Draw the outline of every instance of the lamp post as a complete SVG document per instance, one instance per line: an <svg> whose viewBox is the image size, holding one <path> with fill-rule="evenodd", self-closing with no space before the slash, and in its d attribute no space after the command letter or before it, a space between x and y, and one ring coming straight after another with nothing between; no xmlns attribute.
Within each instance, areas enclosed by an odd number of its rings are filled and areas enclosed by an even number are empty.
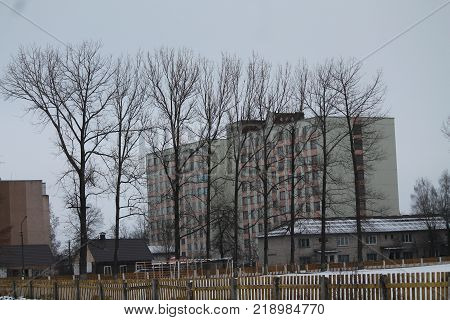
<svg viewBox="0 0 450 320"><path fill-rule="evenodd" d="M21 252L22 268L21 270L22 278L24 278L24 268L25 270L24 263L24 250L23 233L23 224L27 218L27 215L25 215L21 222L20 228L21 244Z"/></svg>

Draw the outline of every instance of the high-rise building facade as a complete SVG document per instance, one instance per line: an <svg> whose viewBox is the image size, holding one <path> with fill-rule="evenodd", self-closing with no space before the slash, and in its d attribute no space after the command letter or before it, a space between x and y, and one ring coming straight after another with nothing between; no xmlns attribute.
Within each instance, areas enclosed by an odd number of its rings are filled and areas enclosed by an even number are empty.
<svg viewBox="0 0 450 320"><path fill-rule="evenodd" d="M25 181L10 181L0 180L0 245L21 245L21 231L23 236L23 244L30 245L45 244L50 245L50 223L49 198L46 192L45 183L39 180Z"/></svg>
<svg viewBox="0 0 450 320"><path fill-rule="evenodd" d="M214 181L221 181L220 187L214 188L213 206L232 209L235 189L235 168L239 169L238 199L240 255L243 261L251 262L257 260L257 235L264 232L264 206L266 206L269 230L289 222L292 197L296 217L319 217L321 213L323 154L323 143L314 118L304 118L302 113L281 113L271 115L263 121L246 121L228 126L227 139L218 141L214 149L215 159L219 158L214 173ZM395 142L394 118L382 118L368 126L354 129L354 143L358 169L358 178L362 195L362 212L364 216L399 215ZM327 217L351 217L355 215L353 169L349 148L350 144L346 131L344 118L335 117L329 119L329 127L334 128L327 133L329 154L328 155L326 207ZM203 228L194 229L204 224L205 218L206 175L204 158L200 147L198 154L190 158L186 167L181 203L182 225L190 227L181 241L181 252L189 257L203 257L205 252L205 233ZM151 243L157 245L173 242L171 223L173 223L173 208L169 183L164 167L157 158L150 154L147 157L149 212L151 222ZM241 145L238 156L239 162L236 167L236 150L233 146L238 140ZM187 150L193 150L191 145Z"/></svg>

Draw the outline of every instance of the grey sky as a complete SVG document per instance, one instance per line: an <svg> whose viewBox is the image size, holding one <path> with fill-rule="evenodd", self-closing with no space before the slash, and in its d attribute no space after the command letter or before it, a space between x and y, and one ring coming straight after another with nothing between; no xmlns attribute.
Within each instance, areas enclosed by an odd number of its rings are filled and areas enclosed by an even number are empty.
<svg viewBox="0 0 450 320"><path fill-rule="evenodd" d="M30 19L66 43L73 43L88 39L101 40L104 45L104 52L112 54L135 54L139 49L152 50L161 46L187 47L204 56L215 59L224 51L246 58L254 51L275 63L288 61L295 64L301 58L312 64L330 57L363 57L445 2L441 0L419 1L323 1L241 0L213 1L209 0L171 1L48 1L2 0L19 10ZM388 89L385 104L390 116L395 117L399 190L401 212L410 211L410 196L416 177L425 176L436 182L441 172L450 166L450 142L446 141L440 130L443 122L450 113L448 96L450 85L450 4L429 19L368 59L364 69L369 74L381 69ZM56 213L63 216L63 208L56 184L56 179L64 164L52 140L53 132L50 128L43 131L32 124L30 115L23 117L23 102L6 102L0 98L0 177L4 179L41 179L47 182L49 194ZM1 73L21 44L61 45L31 24L0 5L0 67ZM105 223L110 224L113 215L105 212Z"/></svg>

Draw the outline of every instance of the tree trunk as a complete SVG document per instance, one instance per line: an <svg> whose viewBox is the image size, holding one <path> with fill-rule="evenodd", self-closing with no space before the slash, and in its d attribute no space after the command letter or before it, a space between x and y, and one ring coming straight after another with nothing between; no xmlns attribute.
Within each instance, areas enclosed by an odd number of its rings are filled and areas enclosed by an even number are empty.
<svg viewBox="0 0 450 320"><path fill-rule="evenodd" d="M238 220L238 216L239 184L239 156L237 160L235 158L235 167L234 188L234 204L233 202L234 207L233 218L234 236L234 240L233 257L234 265L236 266L238 262L238 227L239 229Z"/></svg>
<svg viewBox="0 0 450 320"><path fill-rule="evenodd" d="M113 274L115 279L117 279L117 276L119 272L118 263L119 238L120 220L120 184L119 182L116 186L115 205L115 219L114 246L113 267Z"/></svg>
<svg viewBox="0 0 450 320"><path fill-rule="evenodd" d="M80 275L85 275L87 271L86 269L87 265L87 248L88 242L86 217L87 215L86 190L86 186L84 173L79 174L80 186L80 214L79 218L80 222L80 254L79 267ZM84 168L84 164L82 164L82 171Z"/></svg>
<svg viewBox="0 0 450 320"><path fill-rule="evenodd" d="M363 269L363 258L362 251L363 247L362 230L362 224L361 201L362 199L360 186L363 181L359 181L358 172L358 166L357 162L355 149L354 144L354 138L353 129L351 123L351 118L347 116L347 124L349 136L352 161L354 178L355 203L356 215L356 220L357 242L357 259L358 269Z"/></svg>
<svg viewBox="0 0 450 320"><path fill-rule="evenodd" d="M269 195L267 174L268 170L268 162L267 145L267 141L264 141L264 147L263 145L264 155L263 178L263 202L264 200L263 209L264 231L264 246L263 265L264 263L263 269L263 273L267 275L268 269L268 199Z"/></svg>
<svg viewBox="0 0 450 320"><path fill-rule="evenodd" d="M176 147L174 151L175 157L175 173L173 193L174 211L174 242L175 256L176 260L180 260L180 211L179 207L180 185L180 181L181 171L179 161L180 161L179 156L179 151Z"/></svg>
<svg viewBox="0 0 450 320"><path fill-rule="evenodd" d="M210 259L211 241L211 235L210 237L211 229L211 189L211 154L212 150L211 145L211 141L208 141L207 160L207 188L206 211L206 259Z"/></svg>
<svg viewBox="0 0 450 320"><path fill-rule="evenodd" d="M327 169L328 163L327 142L326 125L327 124L323 123L322 137L322 144L323 142L322 148L323 152L322 183L321 209L321 271L326 271L326 252L325 254L326 248L326 206L327 184Z"/></svg>
<svg viewBox="0 0 450 320"><path fill-rule="evenodd" d="M292 126L290 134L291 134L291 151L290 172L291 170L290 186L291 190L290 191L290 271L293 272L295 267L295 200L295 158L294 154L295 150L295 137L296 133L295 126Z"/></svg>

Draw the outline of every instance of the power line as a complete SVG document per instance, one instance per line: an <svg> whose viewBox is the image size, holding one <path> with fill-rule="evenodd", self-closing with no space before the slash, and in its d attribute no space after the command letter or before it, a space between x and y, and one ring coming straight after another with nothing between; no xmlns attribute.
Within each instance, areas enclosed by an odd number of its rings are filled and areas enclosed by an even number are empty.
<svg viewBox="0 0 450 320"><path fill-rule="evenodd" d="M18 11L6 3L4 1L0 0L0 4L7 8L14 13L28 22L49 36L61 44L70 49L70 48L65 42L61 40L56 36L39 25Z"/></svg>
<svg viewBox="0 0 450 320"><path fill-rule="evenodd" d="M396 35L392 38L384 43L380 46L359 60L359 64L360 63L366 60L393 42L413 29L430 18L435 14L443 9L448 5L450 4L450 1L447 1L435 9L425 16L414 23L403 31Z"/></svg>

